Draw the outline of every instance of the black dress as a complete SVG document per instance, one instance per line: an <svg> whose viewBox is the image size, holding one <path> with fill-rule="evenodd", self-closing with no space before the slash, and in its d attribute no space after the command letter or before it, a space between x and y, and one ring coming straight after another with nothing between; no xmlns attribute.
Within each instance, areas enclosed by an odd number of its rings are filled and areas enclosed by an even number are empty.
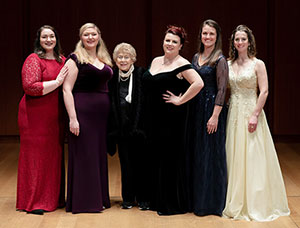
<svg viewBox="0 0 300 228"><path fill-rule="evenodd" d="M125 81L119 79L119 68L114 70L113 78L109 82L109 91L111 103L111 109L109 117L108 138L108 142L109 154L113 155L116 151L116 145L118 145L118 152L120 161L121 169L122 195L123 201L132 204L136 202L140 203L149 201L148 185L149 171L147 155L145 153L144 134L141 130L138 125L140 118L141 101L142 97L141 92L141 83L142 77L145 71L143 68L135 66L132 76L132 91L131 102L129 103L125 98L128 94L129 86L131 78Z"/></svg>
<svg viewBox="0 0 300 228"><path fill-rule="evenodd" d="M72 92L74 97L74 102L77 118L79 123L80 131L79 136L70 133L69 140L68 181L67 200L66 211L74 213L87 212L98 212L110 206L108 186L107 157L106 139L107 129L107 125L109 109L109 100L107 83L112 75L112 70L107 64L101 70L90 64L80 64L75 54L71 54L70 58L75 61L78 68L78 75Z"/></svg>
<svg viewBox="0 0 300 228"><path fill-rule="evenodd" d="M151 182L153 187L152 192L151 207L161 215L166 215L179 214L187 212L187 194L185 172L185 159L184 140L186 121L186 104L178 106L165 102L163 95L168 90L176 95L183 94L188 88L189 84L185 79L181 79L177 77L179 73L192 68L191 63L183 66L179 67L172 71L159 73L153 76L149 71L145 72L143 80L144 103L143 111L145 119L143 121L147 138L147 148L152 157L151 161L153 165L152 169L153 173Z"/></svg>
<svg viewBox="0 0 300 228"><path fill-rule="evenodd" d="M228 80L228 66L224 56L220 56L216 63L212 66L207 65L199 66L198 62L199 54L195 54L192 63L194 68L199 74L204 82L204 86L198 95L194 97L190 103L189 110L188 139L189 148L191 159L191 179L192 186L191 203L192 209L196 215L221 215L225 205L226 192L227 186L227 173L225 148L226 122L227 108L223 106ZM215 105L219 105L223 107L218 119L217 133L207 134L207 123L212 115Z"/></svg>

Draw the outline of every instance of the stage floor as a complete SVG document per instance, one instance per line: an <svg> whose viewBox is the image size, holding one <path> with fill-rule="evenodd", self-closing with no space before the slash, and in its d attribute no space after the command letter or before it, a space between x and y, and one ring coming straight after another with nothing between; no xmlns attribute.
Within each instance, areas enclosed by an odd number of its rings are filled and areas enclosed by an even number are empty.
<svg viewBox="0 0 300 228"><path fill-rule="evenodd" d="M286 187L291 215L287 217L281 217L274 221L261 223L259 222L235 221L215 216L210 216L198 217L191 213L182 215L166 216L158 216L156 212L150 211L141 211L136 207L129 210L124 210L120 209L121 196L120 171L119 161L117 155L109 158L109 184L112 207L101 213L89 214L76 214L66 213L64 209L59 209L53 212L46 213L42 216L29 214L22 212L16 211L15 206L19 144L18 142L0 142L0 228L85 228L95 227L100 228L183 228L251 228L300 228L300 144L292 143L276 143L276 147Z"/></svg>

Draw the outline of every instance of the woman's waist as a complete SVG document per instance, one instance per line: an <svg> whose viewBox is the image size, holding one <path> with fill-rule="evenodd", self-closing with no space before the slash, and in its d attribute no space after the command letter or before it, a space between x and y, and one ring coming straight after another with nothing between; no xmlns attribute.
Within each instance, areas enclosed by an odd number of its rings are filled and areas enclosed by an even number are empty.
<svg viewBox="0 0 300 228"><path fill-rule="evenodd" d="M215 86L205 86L205 87L201 89L200 94L207 95L215 96L217 94L218 90Z"/></svg>
<svg viewBox="0 0 300 228"><path fill-rule="evenodd" d="M231 95L230 97L234 99L239 99L256 100L257 98L257 92L254 90L231 90Z"/></svg>
<svg viewBox="0 0 300 228"><path fill-rule="evenodd" d="M255 107L257 102L257 97L253 97L241 96L240 95L236 96L232 94L229 101L231 105L237 105L241 108L243 107L241 106L250 107Z"/></svg>

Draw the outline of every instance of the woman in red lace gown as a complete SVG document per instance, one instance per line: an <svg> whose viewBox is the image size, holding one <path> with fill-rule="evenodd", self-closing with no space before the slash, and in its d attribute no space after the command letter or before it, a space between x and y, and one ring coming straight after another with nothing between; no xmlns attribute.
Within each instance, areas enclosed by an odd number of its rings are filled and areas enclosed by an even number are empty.
<svg viewBox="0 0 300 228"><path fill-rule="evenodd" d="M16 208L20 210L24 210L30 213L41 214L45 211L53 211L58 207L64 205L64 183L64 170L62 170L62 157L64 135L63 134L63 125L61 107L62 99L59 99L59 88L68 72L67 67L63 67L65 59L60 53L60 45L58 36L54 28L50 26L42 26L37 33L34 53L30 54L25 61L22 70L22 84L25 93L19 104L18 122L20 135L20 149L18 169L17 197Z"/></svg>

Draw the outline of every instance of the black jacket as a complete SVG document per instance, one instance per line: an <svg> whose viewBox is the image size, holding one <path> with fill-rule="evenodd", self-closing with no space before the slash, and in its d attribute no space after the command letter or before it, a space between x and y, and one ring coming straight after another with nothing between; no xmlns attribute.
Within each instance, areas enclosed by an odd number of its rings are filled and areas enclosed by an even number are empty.
<svg viewBox="0 0 300 228"><path fill-rule="evenodd" d="M108 83L109 93L111 106L110 110L108 126L108 153L112 155L115 153L115 146L120 138L124 136L124 134L134 136L142 136L143 134L141 130L138 127L140 119L141 108L142 96L142 77L145 71L143 68L135 66L133 73L132 95L132 99L129 112L129 122L130 120L129 128L129 132L124 132L121 119L121 112L119 88L120 83L119 82L119 69L115 67L112 79Z"/></svg>

